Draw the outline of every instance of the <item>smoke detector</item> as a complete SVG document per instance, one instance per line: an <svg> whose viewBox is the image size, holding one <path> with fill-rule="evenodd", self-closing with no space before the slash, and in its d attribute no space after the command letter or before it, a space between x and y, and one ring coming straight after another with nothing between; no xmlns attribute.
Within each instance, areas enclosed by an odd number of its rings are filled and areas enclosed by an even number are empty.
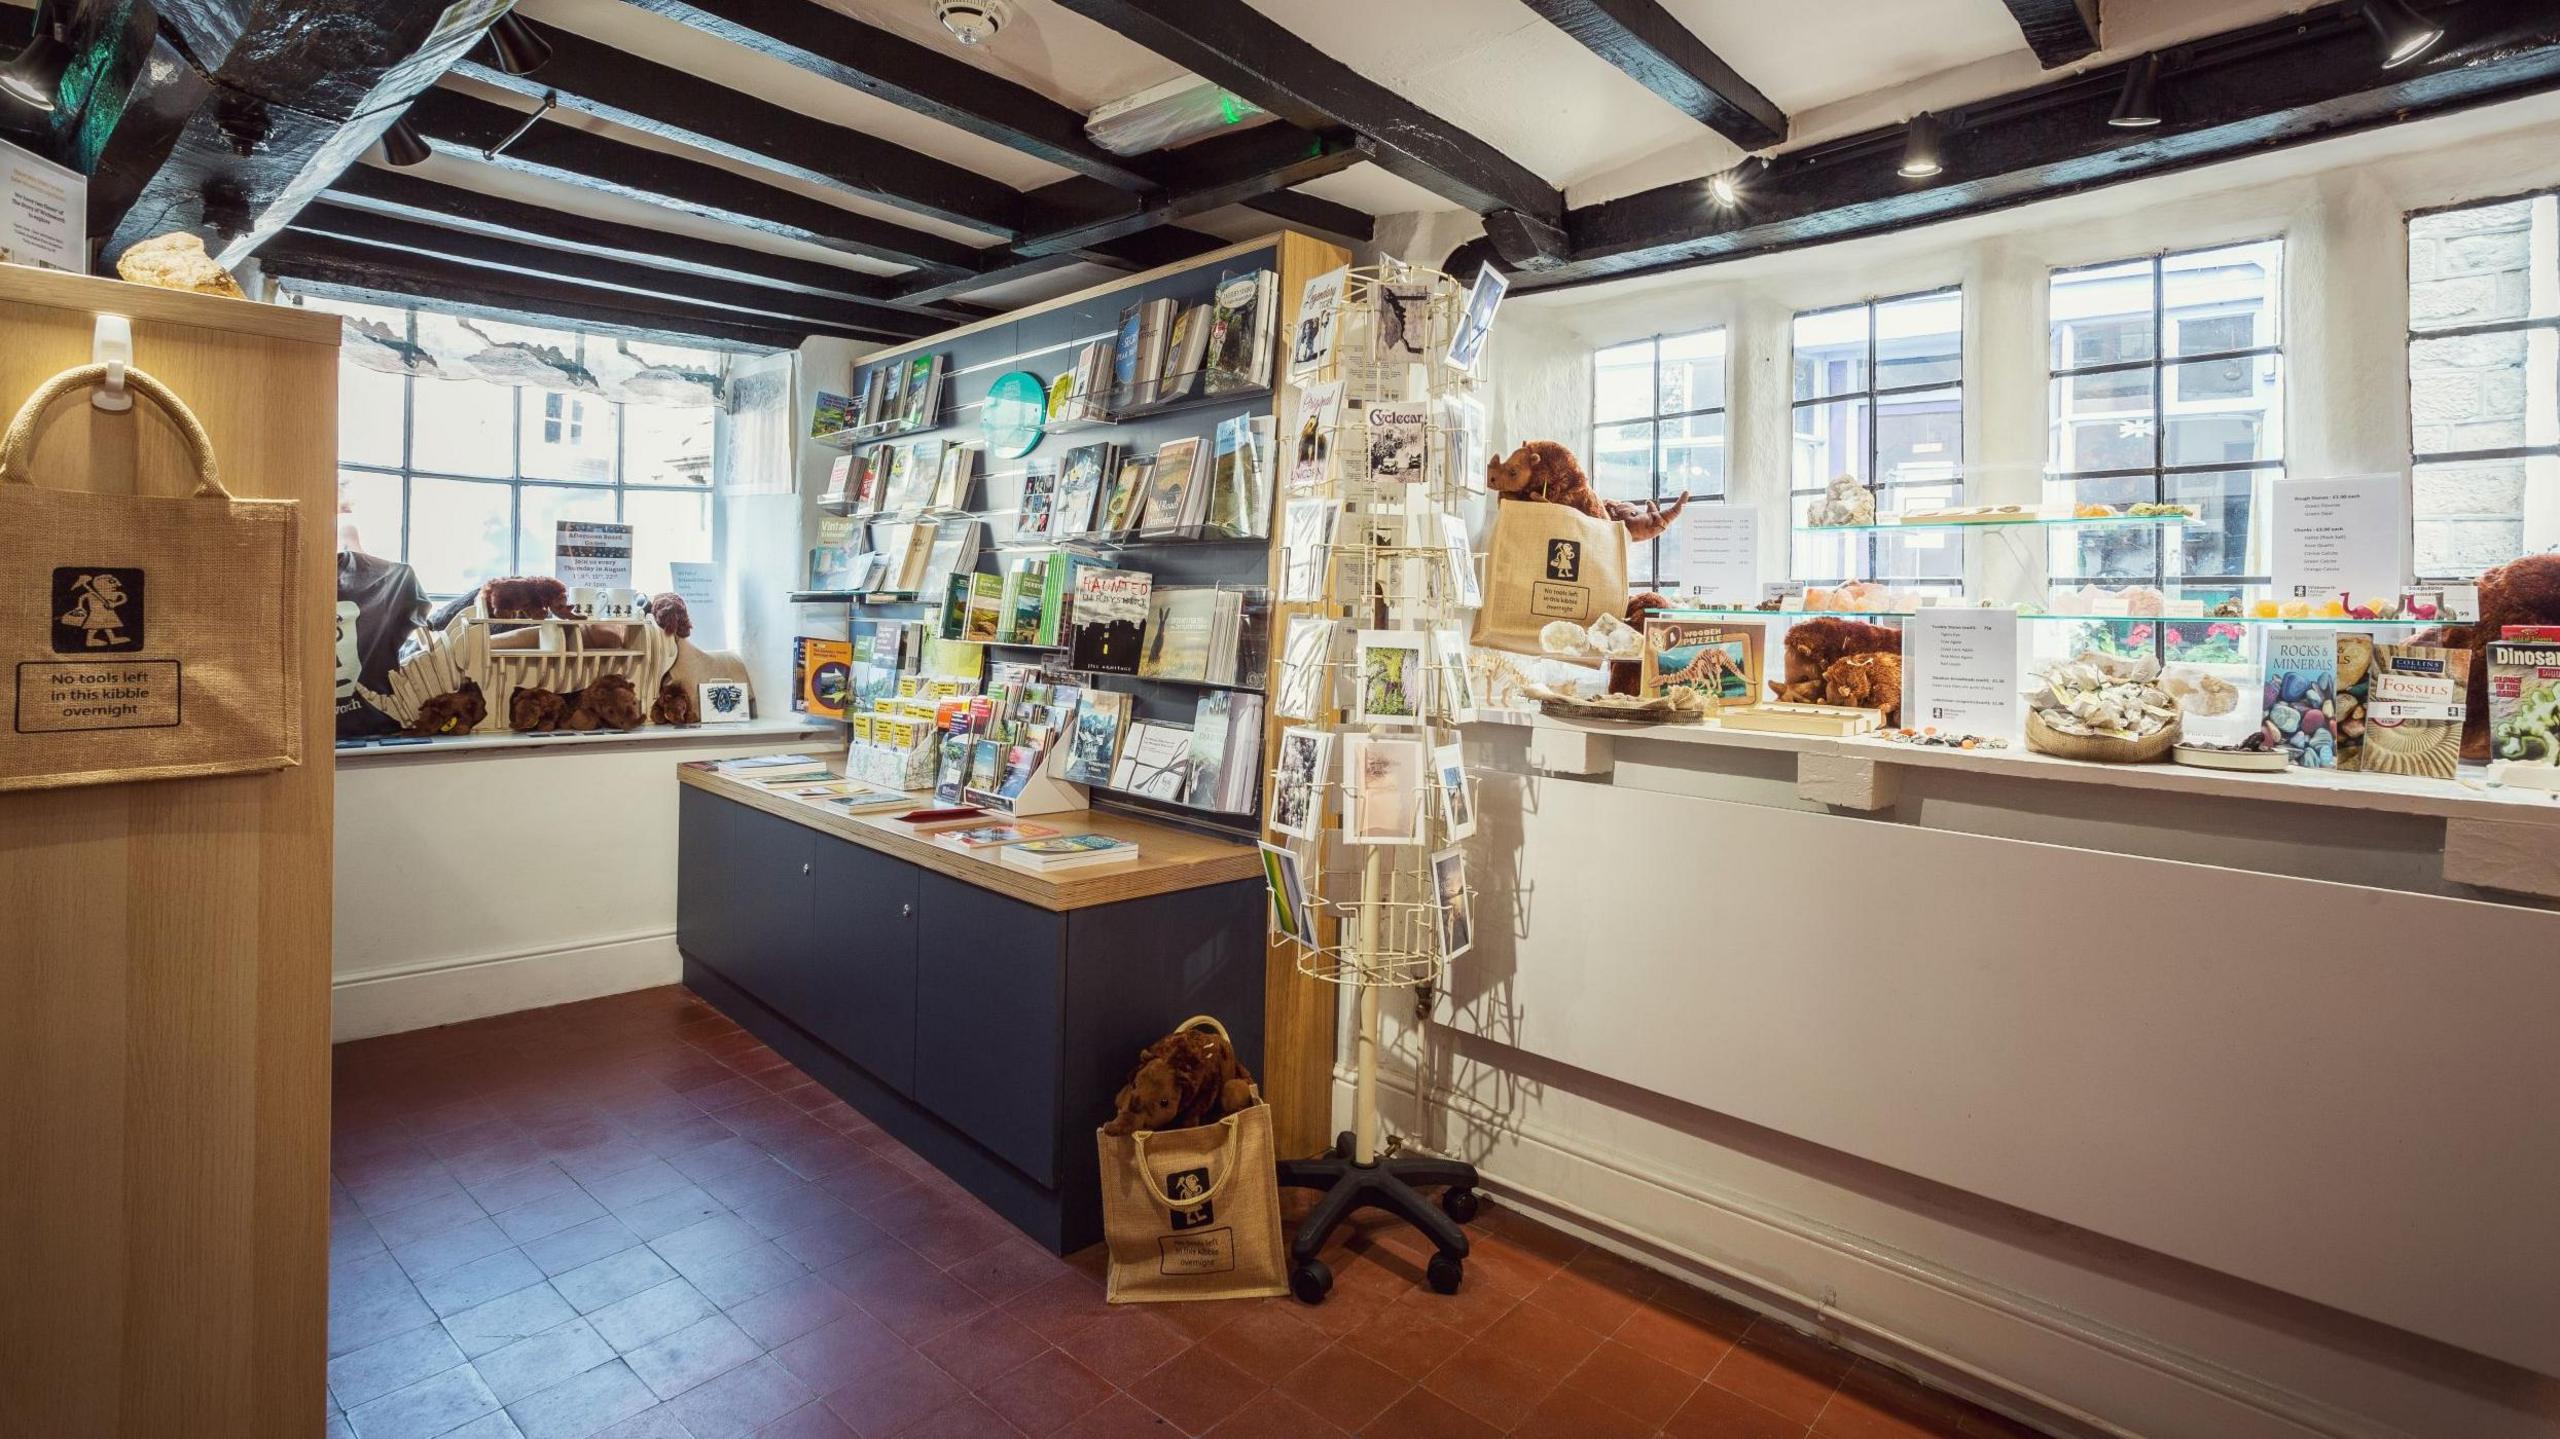
<svg viewBox="0 0 2560 1439"><path fill-rule="evenodd" d="M936 14L944 28L963 46L976 46L992 40L1010 17L1003 0L936 0Z"/></svg>

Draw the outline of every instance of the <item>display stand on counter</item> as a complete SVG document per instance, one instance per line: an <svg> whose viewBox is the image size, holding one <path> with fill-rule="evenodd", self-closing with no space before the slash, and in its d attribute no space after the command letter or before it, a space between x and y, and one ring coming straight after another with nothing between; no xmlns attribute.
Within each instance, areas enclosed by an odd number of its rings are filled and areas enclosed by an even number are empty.
<svg viewBox="0 0 2560 1439"><path fill-rule="evenodd" d="M1354 989L1358 1018L1353 1125L1324 1156L1280 1164L1281 1185L1324 1191L1291 1238L1292 1290L1304 1303L1322 1303L1334 1278L1318 1256L1330 1234L1357 1208L1383 1208L1416 1226L1436 1247L1426 1277L1444 1295L1458 1290L1477 1202L1475 1169L1460 1160L1381 1153L1377 1100L1381 994L1389 988L1436 987L1472 940L1473 904L1459 842L1475 828L1456 724L1473 717L1464 633L1479 590L1460 504L1484 491L1471 477L1481 459L1469 376L1446 359L1461 322L1465 290L1440 273L1401 266L1348 270L1311 281L1292 359L1300 406L1285 495L1279 599L1289 612L1272 688L1279 723L1263 853L1277 930L1302 976Z"/></svg>

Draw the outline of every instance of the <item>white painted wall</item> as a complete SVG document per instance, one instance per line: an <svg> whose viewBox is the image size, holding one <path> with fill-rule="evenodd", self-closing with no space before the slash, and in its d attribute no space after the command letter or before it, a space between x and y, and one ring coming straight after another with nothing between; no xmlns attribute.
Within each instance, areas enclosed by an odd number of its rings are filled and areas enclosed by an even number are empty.
<svg viewBox="0 0 2560 1439"><path fill-rule="evenodd" d="M1781 768L1744 754L1622 742L1615 774L1597 781L1532 777L1515 729L1470 734L1484 827L1470 844L1480 923L1430 1026L1391 1003L1386 1118L1425 1145L1474 1160L1493 1189L1651 1264L1818 1326L1847 1343L2067 1434L2520 1438L2560 1433L2560 1367L2547 1282L2513 1285L2548 1247L2512 1189L2548 1190L2549 1101L2511 1018L2550 1013L2548 908L2465 904L2440 876L2441 825L2358 815L2313 827L2250 806L2107 802L2018 782L1938 778L1906 789L1896 809L1870 818L1810 813ZM2405 466L2404 211L2560 184L2560 99L2535 100L1934 228L1615 285L1514 298L1493 349L1496 442L1588 439L1590 348L1714 323L1730 328L1733 498L1782 511L1788 468L1788 321L1794 310L1962 282L1967 287L1966 434L1972 499L2031 502L2044 453L2046 270L2228 240L2286 237L2289 463L2297 474ZM1425 221L1381 226L1381 247L1435 264L1453 227ZM1784 572L1786 527L1767 525L1769 574Z"/></svg>

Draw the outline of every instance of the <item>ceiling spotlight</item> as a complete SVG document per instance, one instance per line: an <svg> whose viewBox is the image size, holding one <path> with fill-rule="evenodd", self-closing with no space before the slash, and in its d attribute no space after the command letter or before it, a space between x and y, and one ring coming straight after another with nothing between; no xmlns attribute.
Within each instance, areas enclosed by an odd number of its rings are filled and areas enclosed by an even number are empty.
<svg viewBox="0 0 2560 1439"><path fill-rule="evenodd" d="M393 122L380 136L384 158L389 165L399 168L415 167L427 160L432 152L409 121L404 117Z"/></svg>
<svg viewBox="0 0 2560 1439"><path fill-rule="evenodd" d="M2109 126L2121 128L2146 128L2160 125L2162 117L2154 95L2161 62L2157 54L2145 54L2128 67L2124 84L2117 103L2108 121Z"/></svg>
<svg viewBox="0 0 2560 1439"><path fill-rule="evenodd" d="M2433 48L2443 37L2442 29L2424 19L2404 0L2361 0L2362 13L2384 46L2383 69L2393 69L2413 61Z"/></svg>
<svg viewBox="0 0 2560 1439"><path fill-rule="evenodd" d="M1748 156L1728 169L1710 176L1707 183L1710 196L1720 207L1729 208L1737 207L1745 195L1747 177L1766 170L1771 162L1767 156Z"/></svg>
<svg viewBox="0 0 2560 1439"><path fill-rule="evenodd" d="M1909 122L1904 153L1897 171L1903 178L1918 179L1934 177L1943 170L1940 150L1941 130L1939 122L1933 114L1924 111Z"/></svg>
<svg viewBox="0 0 2560 1439"><path fill-rule="evenodd" d="M55 93L71 53L62 36L60 22L49 17L44 7L38 7L34 33L28 44L0 68L0 94L26 107L48 113L56 109Z"/></svg>
<svg viewBox="0 0 2560 1439"><path fill-rule="evenodd" d="M935 8L937 17L946 30L963 46L977 46L993 39L1010 17L1003 0L937 0Z"/></svg>
<svg viewBox="0 0 2560 1439"><path fill-rule="evenodd" d="M512 76L522 76L533 72L549 61L554 49L534 28L517 15L509 13L500 17L487 32L499 69Z"/></svg>

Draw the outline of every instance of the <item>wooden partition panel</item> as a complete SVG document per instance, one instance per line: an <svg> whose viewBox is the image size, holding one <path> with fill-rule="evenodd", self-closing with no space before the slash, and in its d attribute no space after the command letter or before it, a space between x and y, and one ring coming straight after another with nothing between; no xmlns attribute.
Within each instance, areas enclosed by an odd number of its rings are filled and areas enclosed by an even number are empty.
<svg viewBox="0 0 2560 1439"><path fill-rule="evenodd" d="M333 317L0 265L0 405L12 410L47 375L89 360L96 313L132 318L136 363L171 384L202 416L234 493L302 501L304 763L276 774L0 795L0 978L5 978L6 1025L0 1025L0 1424L0 1434L95 1439L258 1439L316 1433L324 1417L329 1089L332 635L338 321ZM54 486L181 495L193 480L174 429L146 403L116 415L74 399L57 406L36 452L35 474Z"/></svg>

